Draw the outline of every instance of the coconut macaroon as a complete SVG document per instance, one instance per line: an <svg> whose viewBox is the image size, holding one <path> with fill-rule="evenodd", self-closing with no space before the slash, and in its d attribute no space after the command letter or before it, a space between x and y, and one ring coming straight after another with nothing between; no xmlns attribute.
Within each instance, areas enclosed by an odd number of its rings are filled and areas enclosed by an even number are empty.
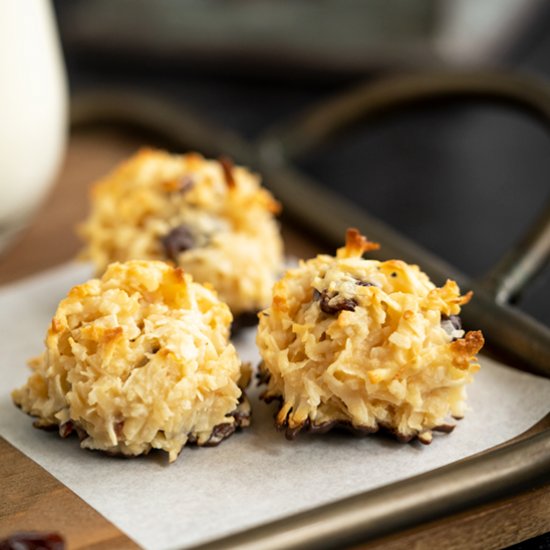
<svg viewBox="0 0 550 550"><path fill-rule="evenodd" d="M274 287L272 305L260 314L257 342L263 360L258 376L268 386L262 396L265 401L279 400L281 404L275 423L292 439L300 431L324 432L336 426L344 427L362 433L376 432L383 427L405 442L415 438L425 443L431 442L433 430L450 431L449 417L462 418L465 410L465 386L479 368L475 356L485 342L480 331L463 333L458 315L462 306L470 300L471 292L461 297L457 284L450 280L438 289L418 267L399 260L381 261L362 259L363 252L379 248L351 228L347 233L346 245L338 250L336 257L320 255L288 271Z"/></svg>
<svg viewBox="0 0 550 550"><path fill-rule="evenodd" d="M192 281L191 276L163 262L145 261L111 264L101 279L93 279L72 289L60 303L47 333L44 354L29 363L33 371L25 386L12 393L13 400L23 411L37 418L36 427L57 429L63 438L75 430L81 439L81 447L125 455L140 455L155 449L166 451L173 462L185 444L210 445L216 444L242 426L248 425L250 408L239 383L246 377L235 349L229 341L229 329L232 317L228 307L217 298L215 291Z"/></svg>
<svg viewBox="0 0 550 550"><path fill-rule="evenodd" d="M110 262L136 259L168 260L184 268L197 282L210 282L235 315L256 312L269 304L273 283L280 274L282 265L282 242L274 216L281 208L267 190L261 187L259 177L242 167L234 166L228 159L208 160L197 154L173 155L157 150L144 149L122 164L106 177L95 184L91 194L91 214L79 230L87 245L81 257L92 260L99 276Z"/></svg>

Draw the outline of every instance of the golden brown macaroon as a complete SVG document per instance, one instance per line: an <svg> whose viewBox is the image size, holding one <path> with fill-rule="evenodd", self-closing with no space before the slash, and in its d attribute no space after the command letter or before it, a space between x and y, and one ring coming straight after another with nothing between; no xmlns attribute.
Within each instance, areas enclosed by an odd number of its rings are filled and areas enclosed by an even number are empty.
<svg viewBox="0 0 550 550"><path fill-rule="evenodd" d="M79 230L87 245L81 257L92 260L99 276L110 262L136 259L168 260L184 268L197 282L210 282L235 315L257 311L269 304L272 286L282 269L282 242L274 216L281 208L269 192L260 186L259 177L242 167L235 166L227 159L207 160L198 154L172 155L159 150L144 149L119 166L110 174L95 184L92 190L90 215Z"/></svg>
<svg viewBox="0 0 550 550"><path fill-rule="evenodd" d="M163 262L146 261L111 264L101 279L93 279L72 289L60 303L47 333L45 353L30 362L33 373L24 386L12 393L13 400L23 411L37 418L35 425L42 428L57 428L62 438L76 431L81 439L81 447L130 456L148 453L152 448L168 452L170 461L174 461L185 444L210 445L218 443L241 426L248 426L250 409L239 383L241 379L241 364L234 347L229 341L229 329L232 317L228 307L218 299L214 291L193 281L190 275Z"/></svg>
<svg viewBox="0 0 550 550"><path fill-rule="evenodd" d="M465 387L479 368L475 355L484 344L480 331L463 333L458 316L462 306L470 300L471 292L461 297L457 284L450 280L438 289L418 267L399 260L381 261L362 259L363 253L379 247L360 235L357 230L351 229L347 232L346 246L338 250L336 256L320 255L288 271L274 287L272 305L261 313L257 341L263 361L260 367L260 379L268 385L262 397L265 401L279 400L281 404L275 422L291 438L301 431L324 432L338 425L362 433L376 432L382 427L406 442L416 437L425 444L432 440L432 430L451 431L448 417L462 418L465 410Z"/></svg>

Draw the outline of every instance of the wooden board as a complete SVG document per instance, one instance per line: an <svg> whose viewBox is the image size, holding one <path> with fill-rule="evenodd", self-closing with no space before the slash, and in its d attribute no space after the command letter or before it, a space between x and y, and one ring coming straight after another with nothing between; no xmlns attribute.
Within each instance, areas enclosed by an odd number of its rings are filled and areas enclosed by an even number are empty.
<svg viewBox="0 0 550 550"><path fill-rule="evenodd" d="M97 512L43 469L0 437L0 479L2 497L0 501L0 540L13 532L34 531L58 532L64 536L69 548L88 548L109 546L122 550L138 548L136 544L128 538Z"/></svg>

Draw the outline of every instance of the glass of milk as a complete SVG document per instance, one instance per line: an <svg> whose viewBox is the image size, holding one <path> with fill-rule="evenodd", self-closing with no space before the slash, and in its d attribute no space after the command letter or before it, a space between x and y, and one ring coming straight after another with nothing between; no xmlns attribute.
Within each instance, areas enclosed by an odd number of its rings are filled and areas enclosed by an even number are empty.
<svg viewBox="0 0 550 550"><path fill-rule="evenodd" d="M61 161L66 140L67 120L67 89L62 56L53 13L49 0L0 0L0 252L18 230L23 227L42 200L55 177Z"/></svg>

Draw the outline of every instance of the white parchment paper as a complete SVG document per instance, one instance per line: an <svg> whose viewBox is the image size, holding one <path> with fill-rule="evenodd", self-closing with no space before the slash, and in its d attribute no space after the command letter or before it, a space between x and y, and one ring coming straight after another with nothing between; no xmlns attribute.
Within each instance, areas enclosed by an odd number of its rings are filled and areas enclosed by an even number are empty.
<svg viewBox="0 0 550 550"><path fill-rule="evenodd" d="M145 458L117 459L79 449L77 438L62 440L56 435L31 428L32 420L15 408L10 399L10 390L24 383L28 375L26 359L41 352L44 334L58 302L72 286L89 278L87 267L70 264L0 290L0 369L0 434L47 470L142 546L153 549L184 547L203 542L430 470L499 444L525 431L549 412L550 381L513 370L482 357L482 367L469 391L469 411L452 434L436 436L432 445L400 444L383 437L356 438L348 435L304 436L291 443L273 428L273 408L258 401L256 388L250 391L254 414L252 429L233 436L216 448L185 449L174 464L168 465L164 455L154 453ZM248 330L236 342L243 359L258 363L253 330Z"/></svg>

